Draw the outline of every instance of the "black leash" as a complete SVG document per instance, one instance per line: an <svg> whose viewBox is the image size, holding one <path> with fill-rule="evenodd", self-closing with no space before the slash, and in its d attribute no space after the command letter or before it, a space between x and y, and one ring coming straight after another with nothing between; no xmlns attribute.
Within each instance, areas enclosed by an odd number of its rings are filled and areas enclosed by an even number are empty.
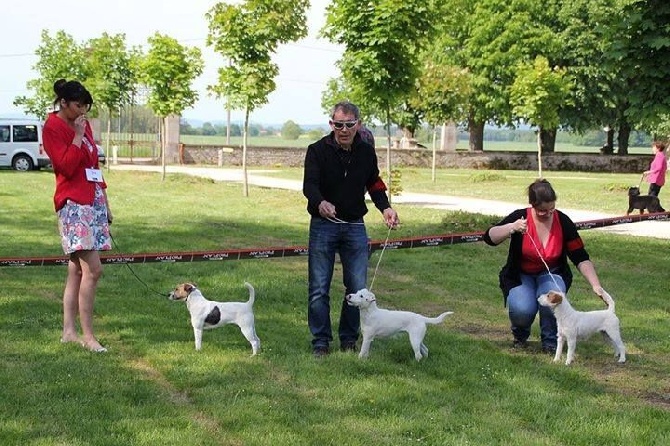
<svg viewBox="0 0 670 446"><path fill-rule="evenodd" d="M157 291L153 289L144 281L139 277L131 267L129 263L125 263L125 265L134 277L142 284L146 287L147 291L151 292L160 296L164 298L169 296L169 293L162 293ZM110 230L110 237L115 248L120 251L119 247L115 240Z"/></svg>

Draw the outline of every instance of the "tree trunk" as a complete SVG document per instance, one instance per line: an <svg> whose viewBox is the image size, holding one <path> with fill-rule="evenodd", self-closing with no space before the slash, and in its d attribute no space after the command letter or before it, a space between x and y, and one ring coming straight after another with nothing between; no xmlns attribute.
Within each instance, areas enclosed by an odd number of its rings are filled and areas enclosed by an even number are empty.
<svg viewBox="0 0 670 446"><path fill-rule="evenodd" d="M469 151L483 151L484 121L476 121L471 117L468 122L469 138Z"/></svg>
<svg viewBox="0 0 670 446"><path fill-rule="evenodd" d="M624 155L628 154L629 139L631 131L631 127L628 121L624 121L624 122L620 124L618 131L617 139L618 143L618 148L617 155Z"/></svg>
<svg viewBox="0 0 670 446"><path fill-rule="evenodd" d="M437 127L434 127L432 133L432 152L431 175L431 179L434 184L436 181L436 145Z"/></svg>
<svg viewBox="0 0 670 446"><path fill-rule="evenodd" d="M541 134L542 136L542 132L541 127L537 132L537 150L538 172L538 178L542 178L542 139Z"/></svg>
<svg viewBox="0 0 670 446"><path fill-rule="evenodd" d="M555 151L556 133L556 129L550 129L546 130L542 128L540 128L539 138L540 136L541 149L542 153L552 153Z"/></svg>
<svg viewBox="0 0 670 446"><path fill-rule="evenodd" d="M387 179L387 183L389 204L391 204L392 199L391 186L391 174L392 170L391 165L391 117L390 108L388 105L386 108L386 118L387 140L387 158L386 163Z"/></svg>
<svg viewBox="0 0 670 446"><path fill-rule="evenodd" d="M166 125L165 121L166 117L161 117L160 120L160 131L159 129L160 134L161 162L162 169L161 172L161 181L164 181L166 177Z"/></svg>
<svg viewBox="0 0 670 446"><path fill-rule="evenodd" d="M248 135L249 115L249 111L248 106L245 111L245 116L243 136L243 145L242 160L243 182L243 196L248 198L249 194L248 180L247 173L247 141Z"/></svg>
<svg viewBox="0 0 670 446"><path fill-rule="evenodd" d="M614 129L609 126L605 127L609 130L606 131L606 144L611 150L614 146Z"/></svg>
<svg viewBox="0 0 670 446"><path fill-rule="evenodd" d="M110 143L111 135L110 137L111 129L111 116L112 112L111 108L108 108L107 131L106 140L104 146L105 144L105 151L107 158L107 167L108 171L111 163L109 161L112 157L113 153L112 155L110 148ZM119 123L120 121L120 112L119 114Z"/></svg>

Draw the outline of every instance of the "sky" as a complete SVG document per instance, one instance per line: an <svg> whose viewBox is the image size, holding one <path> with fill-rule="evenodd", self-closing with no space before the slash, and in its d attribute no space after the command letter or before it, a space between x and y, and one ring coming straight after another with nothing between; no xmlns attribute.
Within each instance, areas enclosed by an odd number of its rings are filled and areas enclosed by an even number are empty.
<svg viewBox="0 0 670 446"><path fill-rule="evenodd" d="M199 94L198 102L182 114L185 119L193 121L226 121L225 102L209 96L207 86L217 83L217 69L225 63L221 55L206 46L207 26L205 15L217 2L213 0L162 0L154 1L128 0L84 1L78 0L13 0L11 7L3 8L3 23L0 30L0 117L23 117L23 110L12 105L14 97L32 94L26 87L26 82L38 76L32 68L36 61L35 51L41 43L40 34L46 29L53 38L58 30L63 30L79 43L101 36L104 31L111 35L124 33L128 47L140 45L147 51L147 39L156 32L175 38L184 46L201 48L205 65L203 73L192 85ZM294 43L280 46L272 60L279 66L279 74L275 80L278 88L268 96L268 104L253 111L250 117L251 122L269 124L282 124L290 119L301 125L327 124L328 116L321 108L321 96L329 79L339 74L335 64L342 54L342 48L316 36L325 22L326 0L311 0L311 8L308 14L309 33L306 38ZM232 121L242 121L244 116L242 111L231 111Z"/></svg>

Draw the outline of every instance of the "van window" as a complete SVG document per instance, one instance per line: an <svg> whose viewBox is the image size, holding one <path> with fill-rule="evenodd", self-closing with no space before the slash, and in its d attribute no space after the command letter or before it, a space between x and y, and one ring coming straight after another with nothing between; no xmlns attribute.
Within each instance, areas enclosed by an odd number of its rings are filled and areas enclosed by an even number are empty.
<svg viewBox="0 0 670 446"><path fill-rule="evenodd" d="M13 125L13 142L38 142L38 130L36 125Z"/></svg>
<svg viewBox="0 0 670 446"><path fill-rule="evenodd" d="M10 142L10 126L8 125L0 125L0 142Z"/></svg>

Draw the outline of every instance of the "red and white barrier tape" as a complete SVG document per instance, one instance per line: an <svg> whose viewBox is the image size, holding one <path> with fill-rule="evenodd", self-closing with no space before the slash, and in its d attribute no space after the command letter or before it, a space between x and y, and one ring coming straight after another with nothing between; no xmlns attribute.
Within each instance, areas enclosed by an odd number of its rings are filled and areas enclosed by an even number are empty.
<svg viewBox="0 0 670 446"><path fill-rule="evenodd" d="M164 263L235 260L262 259L306 256L309 248L302 246L287 247L242 249L230 250L133 254L119 254L101 255L101 262L106 265L121 264ZM385 241L370 241L370 250L422 248L474 242L480 242L483 238L484 232L475 233L449 234L396 239ZM665 221L670 220L670 212L643 214L584 221L576 223L578 229L585 230L644 221ZM64 265L68 264L68 258L64 256L46 257L0 258L0 267L17 266L43 266Z"/></svg>

